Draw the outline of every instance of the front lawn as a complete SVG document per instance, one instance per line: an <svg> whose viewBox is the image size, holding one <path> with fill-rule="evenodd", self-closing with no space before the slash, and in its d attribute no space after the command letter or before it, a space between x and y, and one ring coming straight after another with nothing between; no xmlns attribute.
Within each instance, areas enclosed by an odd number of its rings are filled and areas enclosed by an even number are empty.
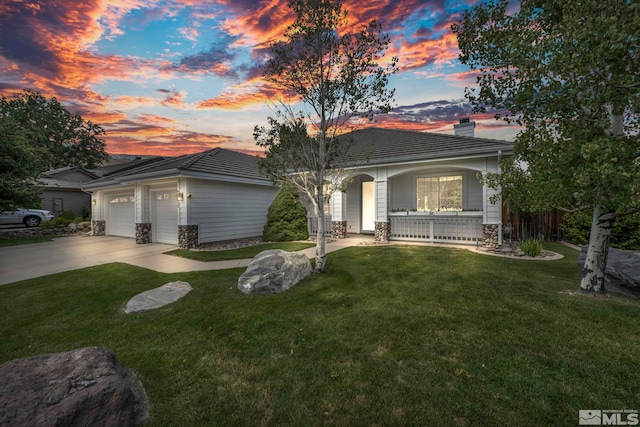
<svg viewBox="0 0 640 427"><path fill-rule="evenodd" d="M35 237L12 238L10 239L0 239L0 247L13 246L18 245L38 243L49 242L54 241L52 236L37 236ZM62 237L60 236L53 236L55 237Z"/></svg>
<svg viewBox="0 0 640 427"><path fill-rule="evenodd" d="M150 426L253 425L425 425L578 425L579 409L640 409L640 308L639 301L615 295L604 299L570 294L578 288L577 251L556 244L546 248L566 255L559 261L527 261L486 256L459 249L394 245L350 248L328 254L327 273L311 277L283 295L245 296L235 287L242 269L171 274L162 274L123 264L109 264L0 286L0 362L21 357L97 345L112 349L121 363L137 372L151 402ZM186 280L195 290L176 303L157 310L125 316L122 310L129 298L142 291L176 280Z"/></svg>

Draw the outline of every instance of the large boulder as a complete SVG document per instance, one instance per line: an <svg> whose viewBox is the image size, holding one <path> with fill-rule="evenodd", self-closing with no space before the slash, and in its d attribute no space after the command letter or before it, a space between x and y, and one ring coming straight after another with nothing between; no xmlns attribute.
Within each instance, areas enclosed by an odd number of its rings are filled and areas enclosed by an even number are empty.
<svg viewBox="0 0 640 427"><path fill-rule="evenodd" d="M640 255L632 252L611 248L610 247L608 255L605 273L605 288L609 290L640 298ZM584 245L578 259L578 266L581 271L586 258L587 246Z"/></svg>
<svg viewBox="0 0 640 427"><path fill-rule="evenodd" d="M188 282L176 281L170 282L160 287L148 290L136 295L129 300L125 308L125 313L129 314L141 311L159 308L174 302L183 297L193 289Z"/></svg>
<svg viewBox="0 0 640 427"><path fill-rule="evenodd" d="M61 353L39 355L27 358L8 361L0 365L0 424L9 426L136 426L145 423L149 418L148 403L143 387L132 371L119 364L111 351L103 348L89 347Z"/></svg>
<svg viewBox="0 0 640 427"><path fill-rule="evenodd" d="M279 293L287 290L311 274L312 270L310 260L303 254L275 249L261 252L253 258L247 269L240 277L238 281L238 287L244 294L266 294Z"/></svg>

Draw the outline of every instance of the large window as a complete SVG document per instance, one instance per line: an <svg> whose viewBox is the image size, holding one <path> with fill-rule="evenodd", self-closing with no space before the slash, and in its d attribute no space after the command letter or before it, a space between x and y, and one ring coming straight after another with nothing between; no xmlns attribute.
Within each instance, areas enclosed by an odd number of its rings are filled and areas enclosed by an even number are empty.
<svg viewBox="0 0 640 427"><path fill-rule="evenodd" d="M417 192L417 211L421 212L430 211L461 211L463 206L462 201L463 186L462 185L462 176L441 176L437 177L425 177L417 178L416 184Z"/></svg>

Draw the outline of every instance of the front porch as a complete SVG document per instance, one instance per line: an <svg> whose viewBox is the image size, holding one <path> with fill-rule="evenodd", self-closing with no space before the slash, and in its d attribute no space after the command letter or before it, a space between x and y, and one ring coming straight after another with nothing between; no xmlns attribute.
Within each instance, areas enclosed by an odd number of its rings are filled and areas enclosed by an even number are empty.
<svg viewBox="0 0 640 427"><path fill-rule="evenodd" d="M445 243L466 244L480 246L493 246L502 244L500 224L483 224L483 212L463 212L429 213L407 212L388 212L388 223L376 223L376 230L372 232L363 232L357 234L374 234L375 240L406 241L432 243ZM347 237L346 228L343 222L333 221L330 215L325 220L325 236L341 239ZM317 235L317 221L315 217L308 216L308 229L310 235Z"/></svg>

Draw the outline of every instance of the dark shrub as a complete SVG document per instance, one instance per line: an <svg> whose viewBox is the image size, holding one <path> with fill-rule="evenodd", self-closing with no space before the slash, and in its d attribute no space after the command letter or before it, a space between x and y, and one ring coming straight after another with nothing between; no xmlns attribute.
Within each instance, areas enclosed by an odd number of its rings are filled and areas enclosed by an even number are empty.
<svg viewBox="0 0 640 427"><path fill-rule="evenodd" d="M613 226L611 234L611 246L620 249L640 249L640 213L636 213L632 215L621 216L616 219ZM563 229L564 235L567 240L575 244L580 245L588 244L592 218L592 214L585 212L575 212L565 215Z"/></svg>
<svg viewBox="0 0 640 427"><path fill-rule="evenodd" d="M273 242L285 241L304 240L308 238L307 221L307 214L299 199L299 194L296 188L290 183L284 183L268 210L266 223L263 232L263 240Z"/></svg>

